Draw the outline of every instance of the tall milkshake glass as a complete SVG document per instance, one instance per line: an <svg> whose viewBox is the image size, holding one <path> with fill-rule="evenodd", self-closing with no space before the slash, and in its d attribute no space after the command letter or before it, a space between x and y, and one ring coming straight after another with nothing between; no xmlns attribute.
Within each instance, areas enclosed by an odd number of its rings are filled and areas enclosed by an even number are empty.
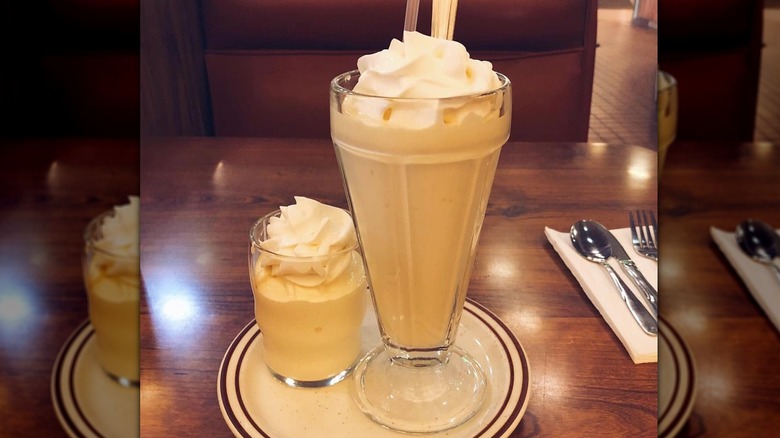
<svg viewBox="0 0 780 438"><path fill-rule="evenodd" d="M452 428L468 420L482 407L489 384L479 363L465 351L454 345L470 278L478 240L501 149L509 137L511 116L511 87L508 78L498 73L500 87L484 93L444 98L395 98L365 95L352 91L361 73L354 71L337 76L330 85L331 133L364 260L383 344L364 357L354 371L357 403L367 415L388 428L410 432L433 432ZM428 118L433 108L437 118L421 129L397 123L383 123L392 117L415 118L417 109ZM383 117L364 117L367 111L378 111Z"/></svg>

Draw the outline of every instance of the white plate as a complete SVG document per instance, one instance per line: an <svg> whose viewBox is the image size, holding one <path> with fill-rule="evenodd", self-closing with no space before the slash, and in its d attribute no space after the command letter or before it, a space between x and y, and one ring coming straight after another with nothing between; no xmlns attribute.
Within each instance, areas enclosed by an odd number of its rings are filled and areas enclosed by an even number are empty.
<svg viewBox="0 0 780 438"><path fill-rule="evenodd" d="M56 414L64 430L72 437L87 437L91 438L106 437L110 438L139 437L139 387L128 388L121 386L106 375L97 363L96 341L94 329L88 319L76 329L63 346L58 355L52 372L51 395Z"/></svg>
<svg viewBox="0 0 780 438"><path fill-rule="evenodd" d="M237 336L228 349L221 364L217 382L218 399L224 419L235 436L275 438L294 437L383 437L410 436L384 428L364 415L353 402L350 391L353 380L349 378L331 387L313 389L291 388L272 378L263 361L262 335L253 319ZM474 356L483 367L490 385L487 402L474 417L462 425L444 432L425 435L435 437L507 437L518 425L528 404L530 387L528 361L521 345L505 324L495 315L477 303L467 299L459 328L456 344ZM363 352L381 344L376 321L371 309L363 324Z"/></svg>
<svg viewBox="0 0 780 438"><path fill-rule="evenodd" d="M658 389L658 437L673 437L685 425L694 405L696 389L695 363L689 348L673 327L668 324L663 318L659 318L659 331L658 352L659 356Z"/></svg>

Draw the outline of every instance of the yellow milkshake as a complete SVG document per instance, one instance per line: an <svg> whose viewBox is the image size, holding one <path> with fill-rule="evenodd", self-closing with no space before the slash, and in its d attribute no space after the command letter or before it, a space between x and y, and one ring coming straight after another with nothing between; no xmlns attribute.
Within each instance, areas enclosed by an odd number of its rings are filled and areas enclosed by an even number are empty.
<svg viewBox="0 0 780 438"><path fill-rule="evenodd" d="M130 197L129 204L117 207L113 211L102 214L92 221L85 232L84 279L88 295L90 319L96 333L98 360L104 370L110 375L124 384L139 382L139 305L140 291L138 222L139 206L137 197Z"/></svg>
<svg viewBox="0 0 780 438"><path fill-rule="evenodd" d="M470 60L464 48L454 41L440 40L407 31L403 44L395 39L388 50L360 59L361 74L354 92L383 96L401 94L399 99L381 99L350 95L342 102L331 102L331 133L349 194L365 257L381 328L394 345L417 349L439 348L452 344L460 314L465 299L478 238L501 149L510 133L511 96L502 94L479 97L479 92L501 88L502 82L488 63ZM389 74L387 64L404 57L411 59ZM449 64L443 69L457 71L448 77L435 67ZM407 78L423 75L418 83ZM424 97L425 101L406 99L407 97ZM401 93L398 84L407 81ZM396 74L404 79L391 80ZM369 58L385 54L383 59Z"/></svg>
<svg viewBox="0 0 780 438"><path fill-rule="evenodd" d="M258 325L263 335L264 359L274 375L292 386L326 386L344 378L358 359L361 347L360 329L366 310L367 289L362 260L357 250L357 242L350 216L346 211L319 203L308 198L296 197L296 204L282 209L258 221L251 233L252 243L250 251L250 278L255 298L255 313Z"/></svg>
<svg viewBox="0 0 780 438"><path fill-rule="evenodd" d="M480 363L468 352L454 345L466 296L479 237L501 149L509 137L511 120L511 87L508 78L493 71L491 63L471 59L464 46L455 41L431 37L414 32L405 32L403 41L393 40L387 50L359 58L358 70L337 76L331 83L331 135L362 248L383 344L369 352L355 368L355 401L367 416L391 429L412 432L433 432L451 428L468 420L482 405L490 385Z"/></svg>

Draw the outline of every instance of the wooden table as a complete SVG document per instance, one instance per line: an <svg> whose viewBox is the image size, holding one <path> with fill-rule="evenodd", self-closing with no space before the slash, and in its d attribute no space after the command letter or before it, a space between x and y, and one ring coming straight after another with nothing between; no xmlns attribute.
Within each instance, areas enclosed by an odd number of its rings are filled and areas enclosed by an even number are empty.
<svg viewBox="0 0 780 438"><path fill-rule="evenodd" d="M127 196L139 194L138 141L80 139L3 139L0 151L0 437L49 437L66 436L55 415L50 392L52 369L58 352L72 332L87 318L87 299L82 278L83 231L91 218L115 205L127 203Z"/></svg>
<svg viewBox="0 0 780 438"><path fill-rule="evenodd" d="M671 145L660 184L661 257L660 298L661 312L687 342L695 359L698 388L693 413L681 436L773 436L780 430L780 334L767 318L742 281L710 237L710 226L733 232L738 223L748 218L762 219L780 229L780 146L766 143L744 144L681 144Z"/></svg>
<svg viewBox="0 0 780 438"><path fill-rule="evenodd" d="M141 141L142 274L146 291L141 303L142 375L141 398L141 434L147 436L231 436L219 410L216 391L217 373L224 353L236 335L255 316L247 268L248 231L254 220L281 205L291 205L296 194L345 208L346 201L332 146L327 140L197 138L161 138ZM657 364L634 365L618 340L543 235L544 225L566 231L578 218L596 218L610 228L626 227L628 208L657 208L656 154L643 148L597 144L507 144L503 149L480 241L468 296L495 312L519 338L531 362L531 397L525 416L513 436L656 436Z"/></svg>

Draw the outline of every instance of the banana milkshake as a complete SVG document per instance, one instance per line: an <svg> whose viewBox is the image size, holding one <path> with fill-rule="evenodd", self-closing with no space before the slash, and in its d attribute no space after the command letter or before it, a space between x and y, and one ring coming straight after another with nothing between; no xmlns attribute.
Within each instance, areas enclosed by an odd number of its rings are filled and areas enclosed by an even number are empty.
<svg viewBox="0 0 780 438"><path fill-rule="evenodd" d="M250 278L254 292L257 323L263 335L264 357L267 365L277 378L292 386L324 386L337 382L347 375L357 360L361 349L360 329L366 308L367 292L362 260L357 250L357 242L351 217L346 211L303 197L295 197L296 204L284 207L257 222L251 231L250 264Z"/></svg>
<svg viewBox="0 0 780 438"><path fill-rule="evenodd" d="M112 211L102 214L92 221L85 231L84 279L88 295L90 319L96 333L98 360L104 370L111 376L124 384L139 382L139 309L140 287L139 260L139 197L131 196L128 204L116 207Z"/></svg>
<svg viewBox="0 0 780 438"><path fill-rule="evenodd" d="M386 342L408 351L435 349L452 344L467 290L479 235L501 148L507 140L510 132L511 96L507 79L493 71L490 62L471 60L465 47L458 42L430 37L416 32L405 32L403 42L394 39L387 50L360 58L358 65L359 71L341 76L357 76L357 82L341 101L331 99L331 132L360 238L381 329ZM355 83L355 77L341 77L347 82Z"/></svg>

